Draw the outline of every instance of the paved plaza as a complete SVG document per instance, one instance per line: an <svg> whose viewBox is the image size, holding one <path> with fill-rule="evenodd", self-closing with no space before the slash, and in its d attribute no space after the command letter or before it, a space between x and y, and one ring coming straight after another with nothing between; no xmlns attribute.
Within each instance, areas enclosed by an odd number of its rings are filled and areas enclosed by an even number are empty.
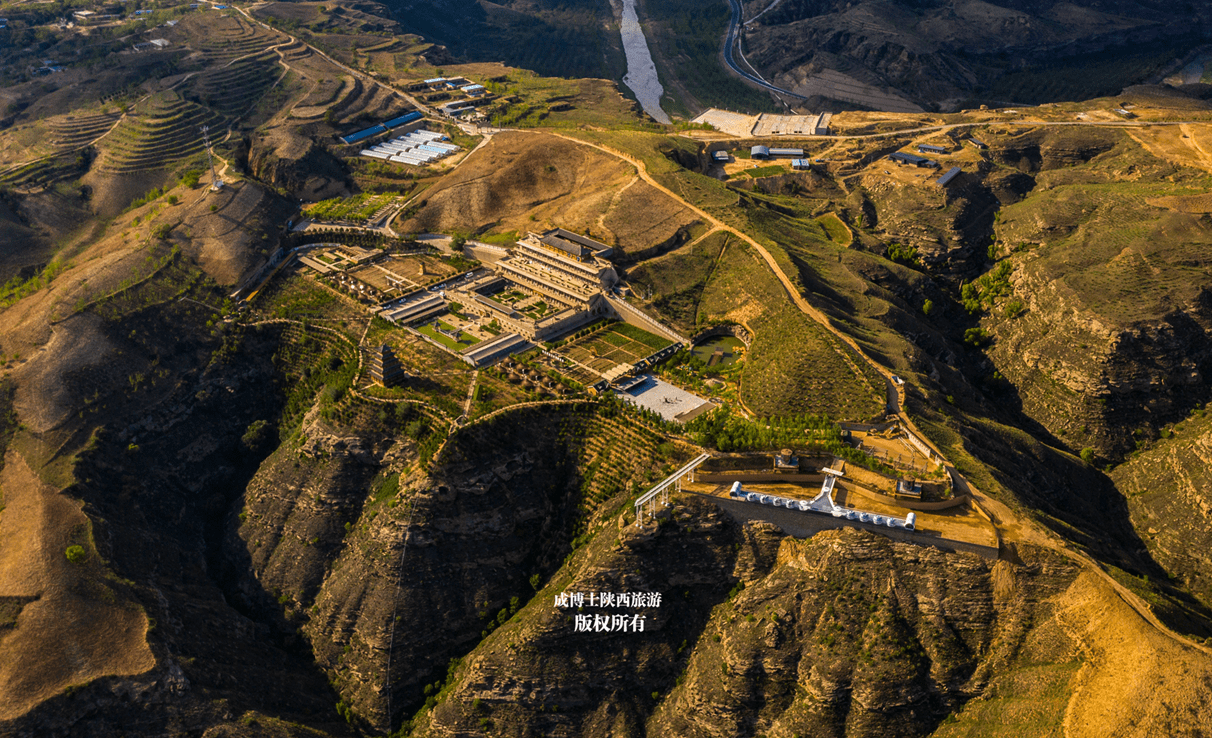
<svg viewBox="0 0 1212 738"><path fill-rule="evenodd" d="M631 387L618 393L620 397L641 407L654 411L668 421L686 422L697 415L714 407L713 403L650 375L645 375L642 381Z"/></svg>

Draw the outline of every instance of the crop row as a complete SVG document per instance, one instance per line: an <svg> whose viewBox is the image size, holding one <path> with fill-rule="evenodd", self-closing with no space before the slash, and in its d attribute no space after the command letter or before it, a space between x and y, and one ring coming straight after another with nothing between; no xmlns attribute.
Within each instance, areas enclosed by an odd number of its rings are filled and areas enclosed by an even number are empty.
<svg viewBox="0 0 1212 738"><path fill-rule="evenodd" d="M224 68L213 70L199 76L193 88L194 94L199 101L229 117L240 114L260 98L276 79L276 56L269 54L248 59Z"/></svg>
<svg viewBox="0 0 1212 738"><path fill-rule="evenodd" d="M199 128L203 125L219 125L223 120L213 112L192 103L178 100L176 103L163 109L165 114L161 117L124 121L101 145L105 152L101 167L105 171L122 173L159 168L201 150L202 142Z"/></svg>

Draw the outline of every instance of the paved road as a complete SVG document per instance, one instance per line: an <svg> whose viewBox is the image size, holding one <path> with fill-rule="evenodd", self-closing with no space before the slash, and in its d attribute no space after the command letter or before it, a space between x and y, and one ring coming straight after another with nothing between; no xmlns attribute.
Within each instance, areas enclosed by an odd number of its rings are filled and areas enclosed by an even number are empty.
<svg viewBox="0 0 1212 738"><path fill-rule="evenodd" d="M807 99L802 96L771 84L754 73L744 70L737 63L734 57L734 48L736 47L741 27L741 16L742 10L739 0L728 0L732 11L724 47L724 59L728 66L738 75L772 92L801 99Z"/></svg>

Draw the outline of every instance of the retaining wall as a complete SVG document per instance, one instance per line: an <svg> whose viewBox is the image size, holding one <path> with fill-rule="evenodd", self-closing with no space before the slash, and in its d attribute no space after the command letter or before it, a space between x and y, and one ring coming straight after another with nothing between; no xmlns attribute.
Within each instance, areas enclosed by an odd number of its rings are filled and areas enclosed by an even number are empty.
<svg viewBox="0 0 1212 738"><path fill-rule="evenodd" d="M689 339L680 335L657 320L623 300L607 294L608 303L625 322L630 323L644 330L655 333L677 343L689 346Z"/></svg>
<svg viewBox="0 0 1212 738"><path fill-rule="evenodd" d="M923 546L933 546L943 550L973 554L992 560L998 559L998 548L943 538L937 534L920 531L911 531L840 519L817 513L802 512L708 495L700 495L710 499L729 515L741 523L752 520L759 520L772 523L789 535L796 537L810 537L818 532L849 527L859 528L903 542Z"/></svg>

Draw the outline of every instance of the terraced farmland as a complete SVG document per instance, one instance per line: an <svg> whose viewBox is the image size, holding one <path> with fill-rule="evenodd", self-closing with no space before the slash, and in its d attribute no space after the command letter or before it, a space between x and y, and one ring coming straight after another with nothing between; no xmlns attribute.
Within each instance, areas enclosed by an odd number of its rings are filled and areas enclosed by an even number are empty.
<svg viewBox="0 0 1212 738"><path fill-rule="evenodd" d="M884 402L880 395L883 387L873 387L872 380L852 358L846 355L837 340L811 319L792 307L785 308L762 319L754 326L756 333L741 381L741 399L750 410L760 416L779 417L803 413L825 413L834 418L849 420L869 419L883 413Z"/></svg>
<svg viewBox="0 0 1212 738"><path fill-rule="evenodd" d="M189 97L230 118L237 118L250 108L274 84L281 70L275 53L271 51L199 74L192 80Z"/></svg>
<svg viewBox="0 0 1212 738"><path fill-rule="evenodd" d="M41 160L0 176L0 184L19 189L33 189L46 187L58 182L74 179L83 173L82 161L74 154L70 153L65 155Z"/></svg>
<svg viewBox="0 0 1212 738"><path fill-rule="evenodd" d="M607 501L621 492L643 489L664 476L664 469L675 463L671 458L677 451L658 434L618 417L608 417L598 414L585 416L570 413L561 420L559 426L559 439L577 456L581 472L582 512L591 516Z"/></svg>
<svg viewBox="0 0 1212 738"><path fill-rule="evenodd" d="M101 144L103 153L99 169L106 172L123 174L158 169L202 151L203 145L199 127L203 125L218 126L223 124L223 118L211 110L184 99L174 92L168 91L150 99L137 114L127 117Z"/></svg>
<svg viewBox="0 0 1212 738"><path fill-rule="evenodd" d="M90 115L56 117L47 121L50 134L48 142L58 149L75 149L87 145L111 128L120 116L117 111Z"/></svg>
<svg viewBox="0 0 1212 738"><path fill-rule="evenodd" d="M392 117L411 108L404 99L396 94L377 85L368 86L355 78L351 83L342 89L340 99L331 108L333 119L339 122L351 121L360 116L377 122L382 119Z"/></svg>
<svg viewBox="0 0 1212 738"><path fill-rule="evenodd" d="M633 364L670 345L670 341L625 323L610 325L587 336L574 340L557 350L559 354L569 357L579 365L588 367L600 373L605 373L620 364Z"/></svg>
<svg viewBox="0 0 1212 738"><path fill-rule="evenodd" d="M211 19L195 45L206 55L208 62L222 64L266 49L271 46L286 41L285 37L272 34L237 17L228 17L218 21Z"/></svg>

